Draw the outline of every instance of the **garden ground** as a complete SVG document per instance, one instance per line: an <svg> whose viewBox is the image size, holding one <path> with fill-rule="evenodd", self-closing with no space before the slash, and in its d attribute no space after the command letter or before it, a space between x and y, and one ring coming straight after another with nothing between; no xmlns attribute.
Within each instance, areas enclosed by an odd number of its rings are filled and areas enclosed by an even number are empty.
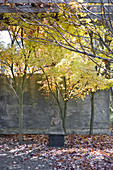
<svg viewBox="0 0 113 170"><path fill-rule="evenodd" d="M17 135L1 135L0 138L0 170L8 170L12 169L19 170L38 170L36 169L43 170L62 170L60 169L67 170L113 170L113 136L101 135L95 135L91 136L85 135L67 135L65 138L65 147L63 148L56 148L48 147L48 136L46 135L23 135L23 144L19 145L17 141Z"/></svg>

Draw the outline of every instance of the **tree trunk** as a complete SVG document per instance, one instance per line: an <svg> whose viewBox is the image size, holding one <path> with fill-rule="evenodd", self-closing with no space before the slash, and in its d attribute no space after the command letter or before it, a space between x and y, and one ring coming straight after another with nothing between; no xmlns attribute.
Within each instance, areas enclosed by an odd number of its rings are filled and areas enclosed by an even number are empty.
<svg viewBox="0 0 113 170"><path fill-rule="evenodd" d="M65 135L66 133L66 118L67 106L67 101L64 101L64 113L62 123L63 121L63 128Z"/></svg>
<svg viewBox="0 0 113 170"><path fill-rule="evenodd" d="M94 92L91 92L91 115L90 124L90 128L89 135L92 136L93 134L93 129L94 115Z"/></svg>
<svg viewBox="0 0 113 170"><path fill-rule="evenodd" d="M64 96L65 96L63 100L64 104L63 113L63 120L62 121L64 133L66 134L66 119L67 105L67 100L68 102L67 97L67 90L66 77L64 75L63 80L65 90L64 94L65 92Z"/></svg>
<svg viewBox="0 0 113 170"><path fill-rule="evenodd" d="M64 105L64 108L61 107L59 100L57 101L60 113L62 123L62 127L65 135L66 133L66 127L65 123L66 119L66 114L67 106L66 108L67 101Z"/></svg>
<svg viewBox="0 0 113 170"><path fill-rule="evenodd" d="M19 144L23 143L22 142L22 133L23 119L23 91L21 95L19 98L19 127L18 136Z"/></svg>
<svg viewBox="0 0 113 170"><path fill-rule="evenodd" d="M62 125L65 135L66 133L66 129L65 122L65 118L63 116L62 121Z"/></svg>

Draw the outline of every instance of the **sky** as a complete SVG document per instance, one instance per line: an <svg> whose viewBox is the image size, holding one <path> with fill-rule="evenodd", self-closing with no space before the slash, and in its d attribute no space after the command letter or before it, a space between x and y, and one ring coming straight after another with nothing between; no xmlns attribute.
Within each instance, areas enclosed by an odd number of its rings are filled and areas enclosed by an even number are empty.
<svg viewBox="0 0 113 170"><path fill-rule="evenodd" d="M5 46L10 43L11 43L11 40L9 34L7 30L3 30L5 31L0 31L0 42L4 42Z"/></svg>

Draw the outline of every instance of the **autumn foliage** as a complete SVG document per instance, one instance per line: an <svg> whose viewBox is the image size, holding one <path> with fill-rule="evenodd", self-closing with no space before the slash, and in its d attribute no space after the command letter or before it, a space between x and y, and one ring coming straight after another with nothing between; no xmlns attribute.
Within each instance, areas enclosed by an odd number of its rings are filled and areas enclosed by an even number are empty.
<svg viewBox="0 0 113 170"><path fill-rule="evenodd" d="M54 168L55 169L89 169L87 170L94 169L108 169L112 170L113 168L113 150L112 148L113 140L112 136L100 135L95 135L91 137L90 137L86 135L67 135L65 138L65 148L49 148L48 145L48 136L44 135L24 135L23 138L23 144L19 145L17 141L17 136L13 135L14 136L10 135L11 136L4 136L0 137L0 147L2 147L1 154L5 154L3 155L2 156L2 161L8 162L3 165L7 168L7 166L11 168L18 167L19 165L22 169L24 167L34 169L39 168L39 169L43 168L48 169ZM17 158L18 156L18 160L17 162Z"/></svg>

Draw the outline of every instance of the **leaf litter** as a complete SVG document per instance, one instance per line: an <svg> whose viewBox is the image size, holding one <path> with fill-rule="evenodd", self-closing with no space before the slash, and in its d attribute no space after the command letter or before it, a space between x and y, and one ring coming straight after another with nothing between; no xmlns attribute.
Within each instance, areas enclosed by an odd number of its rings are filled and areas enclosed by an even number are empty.
<svg viewBox="0 0 113 170"><path fill-rule="evenodd" d="M113 136L101 135L95 135L91 136L85 135L66 135L65 138L65 147L63 148L48 147L48 136L46 135L23 135L23 144L19 145L18 141L17 140L17 135L2 135L0 138L0 169L7 170L7 169L26 170L31 169L36 170L34 169L55 170L60 169L69 170L103 170L113 170Z"/></svg>

